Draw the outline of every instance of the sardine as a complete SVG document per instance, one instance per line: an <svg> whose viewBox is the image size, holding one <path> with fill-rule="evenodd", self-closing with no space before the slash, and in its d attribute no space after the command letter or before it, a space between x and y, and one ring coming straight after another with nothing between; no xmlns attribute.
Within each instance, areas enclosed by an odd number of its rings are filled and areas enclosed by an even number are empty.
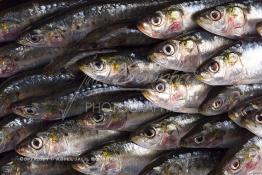
<svg viewBox="0 0 262 175"><path fill-rule="evenodd" d="M160 74L167 71L166 69L155 63L150 61L146 58L147 52L143 50L133 51L124 51L115 53L107 54L103 54L90 58L88 57L85 59L80 60L79 64L79 68L87 75L96 80L109 84L117 85L127 87L142 87L150 84L155 82L159 78Z"/></svg>
<svg viewBox="0 0 262 175"><path fill-rule="evenodd" d="M216 35L211 34L203 30L199 30L183 36L171 39L162 43L157 46L152 51L149 55L149 59L153 61L166 68L186 72L195 72L198 67L205 61L219 51L225 47L232 45L233 41Z"/></svg>
<svg viewBox="0 0 262 175"><path fill-rule="evenodd" d="M26 2L25 2L11 7L4 10L1 10L0 15L0 42L5 42L14 40L22 33L25 28L30 26L31 25L35 22L39 20L47 17L55 12L67 9L70 7L80 4L83 4L84 2L88 2L88 0L61 0L57 1L47 0L31 0Z"/></svg>
<svg viewBox="0 0 262 175"><path fill-rule="evenodd" d="M103 103L97 106L97 109L91 110L79 117L80 123L83 127L91 128L93 129L112 130L129 131L133 131L148 122L158 118L167 112L166 110L158 107L154 105L150 102L141 96L136 97L129 97L122 100L123 101L108 103Z"/></svg>
<svg viewBox="0 0 262 175"><path fill-rule="evenodd" d="M61 14L50 20L42 24L35 27L22 35L18 42L24 45L40 47L61 47L66 46L77 43L81 40L91 32L96 29L123 21L134 21L140 18L143 14L149 13L167 6L172 3L173 0L129 0L125 1L119 0L114 0L110 1L95 1L83 6L70 10L65 14Z"/></svg>
<svg viewBox="0 0 262 175"><path fill-rule="evenodd" d="M261 77L262 71L261 67L262 65L262 57L259 55L262 55L262 41L242 41L225 50L216 56L206 62L198 69L196 78L201 81L210 85L234 85L249 84L262 83L262 75Z"/></svg>
<svg viewBox="0 0 262 175"><path fill-rule="evenodd" d="M198 108L203 101L206 97L211 87L195 79L194 74L167 74L160 78L156 84L152 88L143 91L143 95L150 101L154 104L163 108L173 111L177 112L190 113L198 113Z"/></svg>
<svg viewBox="0 0 262 175"><path fill-rule="evenodd" d="M179 148L180 146L180 139L196 125L198 120L199 120L204 117L203 116L196 114L168 114L162 117L165 117L151 123L149 123L138 130L134 133L132 134L131 139L133 142L141 146L149 149L160 150L166 150L170 149Z"/></svg>
<svg viewBox="0 0 262 175"><path fill-rule="evenodd" d="M249 37L253 36L257 34L256 29L256 24L262 21L262 0L235 0L235 1L214 7L199 13L196 18L196 23L206 30L212 33L230 38L235 38L233 39Z"/></svg>
<svg viewBox="0 0 262 175"><path fill-rule="evenodd" d="M247 129L258 136L262 137L262 98L260 97L256 98L244 102L243 103L237 106L232 110L231 110L229 114L229 118L231 119L239 125Z"/></svg>
<svg viewBox="0 0 262 175"><path fill-rule="evenodd" d="M86 151L94 148L100 145L102 145L115 139L119 139L122 133L116 131L100 130L91 130L81 127L78 120L68 120L63 122L56 124L50 127L45 131L36 133L36 134L26 139L17 147L16 152L21 155L31 158L40 159L50 159L67 158L79 156Z"/></svg>
<svg viewBox="0 0 262 175"><path fill-rule="evenodd" d="M222 158L223 154L223 151L217 150L206 150L208 149L202 150L193 150L175 151L168 154L166 154L160 157L147 166L139 175L173 175L177 174L186 175L207 175L215 166Z"/></svg>
<svg viewBox="0 0 262 175"><path fill-rule="evenodd" d="M87 154L81 157L82 161L76 164L73 164L73 168L78 171L85 174L99 175L104 174L117 175L124 174L137 175L145 166L162 153L161 151L156 151L144 148L141 147L131 142L127 141L119 141L121 142L116 142L105 146L101 148L93 150Z"/></svg>
<svg viewBox="0 0 262 175"><path fill-rule="evenodd" d="M199 111L201 114L209 116L217 115L228 112L229 111L240 103L255 97L258 96L262 95L262 84L252 84L248 85L240 85L230 86L219 88L215 88L209 92L208 96L201 106L200 105Z"/></svg>
<svg viewBox="0 0 262 175"><path fill-rule="evenodd" d="M226 118L222 116L216 116L218 117L205 118L198 123L195 127L182 138L180 143L182 147L191 148L232 148L237 144L242 144L244 139L248 136L251 136L251 133L235 124L235 123L226 117Z"/></svg>
<svg viewBox="0 0 262 175"><path fill-rule="evenodd" d="M242 146L242 145L237 148L232 148L225 156L221 162L217 166L215 169L210 175L250 175L261 174L262 170L262 162L261 158L262 154L262 139L259 137L254 137L250 139Z"/></svg>

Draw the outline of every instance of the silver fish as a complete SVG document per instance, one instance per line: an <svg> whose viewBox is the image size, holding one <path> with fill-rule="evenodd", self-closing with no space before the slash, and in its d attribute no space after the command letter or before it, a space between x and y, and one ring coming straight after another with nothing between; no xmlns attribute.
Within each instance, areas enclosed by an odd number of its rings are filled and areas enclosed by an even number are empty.
<svg viewBox="0 0 262 175"><path fill-rule="evenodd" d="M262 75L261 77L262 71L261 67L262 65L262 57L259 55L262 55L262 41L242 41L225 50L221 53L214 57L209 60L200 67L197 72L197 79L201 81L210 85L234 85L247 84L262 83Z"/></svg>

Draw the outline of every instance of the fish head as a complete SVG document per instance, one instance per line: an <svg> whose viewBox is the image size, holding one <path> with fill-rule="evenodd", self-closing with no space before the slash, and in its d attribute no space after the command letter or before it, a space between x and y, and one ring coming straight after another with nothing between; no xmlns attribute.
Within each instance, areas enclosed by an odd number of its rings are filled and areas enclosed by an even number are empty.
<svg viewBox="0 0 262 175"><path fill-rule="evenodd" d="M149 36L153 38L157 38L162 39L169 38L178 34L179 34L183 31L184 27L183 18L183 13L181 10L177 9L163 9L165 10L155 12L154 14L147 17L146 17L139 22L137 26L140 31Z"/></svg>
<svg viewBox="0 0 262 175"><path fill-rule="evenodd" d="M202 104L199 109L199 112L202 114L210 116L217 115L227 112L235 106L239 100L239 96L241 95L239 91L235 91L231 92L224 92L220 93L215 96L211 98L207 98Z"/></svg>
<svg viewBox="0 0 262 175"><path fill-rule="evenodd" d="M0 42L5 42L15 40L18 36L20 32L23 29L20 26L20 22L17 22L19 21L8 19L10 20L0 20Z"/></svg>
<svg viewBox="0 0 262 175"><path fill-rule="evenodd" d="M102 111L96 112L89 112L85 114L79 119L79 123L84 127L96 129L106 129L104 130L111 129L115 129L117 130L123 127L127 119L126 118L126 113L124 112L115 112L111 109L107 109L106 108L106 112L101 110L105 110L105 109L100 110Z"/></svg>
<svg viewBox="0 0 262 175"><path fill-rule="evenodd" d="M245 104L241 104L229 112L229 118L238 124L241 125L241 123L244 121L242 120L247 121L245 120L250 118L249 117L255 114L259 110L257 105L252 103L243 103Z"/></svg>
<svg viewBox="0 0 262 175"><path fill-rule="evenodd" d="M42 28L38 29L34 29L23 35L19 38L18 43L26 46L39 47L57 47L64 46L67 44L65 40L65 37L63 29L56 28L52 26L43 26Z"/></svg>
<svg viewBox="0 0 262 175"><path fill-rule="evenodd" d="M12 112L18 115L23 117L37 119L54 120L59 119L62 117L63 113L64 112L59 110L59 105L54 104L56 103L46 102L42 102L38 101L40 102L21 102L13 104L12 105Z"/></svg>
<svg viewBox="0 0 262 175"><path fill-rule="evenodd" d="M179 130L178 132L179 127L169 122L169 120L161 120L163 121L153 123L140 130L136 132L132 135L131 140L135 143L145 148L154 149L158 150L159 149L163 149L172 147L173 148L178 146L179 139Z"/></svg>
<svg viewBox="0 0 262 175"><path fill-rule="evenodd" d="M166 109L172 110L175 109L183 104L185 100L187 93L186 91L187 89L184 83L175 75L166 75L169 77L165 78L161 78L154 84L152 88L144 90L143 93L144 97L156 105L157 105Z"/></svg>
<svg viewBox="0 0 262 175"><path fill-rule="evenodd" d="M197 126L182 138L180 144L182 145L180 146L191 148L212 148L216 146L216 143L221 143L221 135L223 136L224 132L217 130L214 127L213 128L211 123L205 123L205 124L201 126Z"/></svg>
<svg viewBox="0 0 262 175"><path fill-rule="evenodd" d="M236 77L239 77L240 73L241 71L242 73L243 66L241 60L241 55L240 53L232 52L227 52L227 51L222 54L214 57L211 59L207 61L201 66L198 69L196 74L196 78L201 81L208 84L213 85L228 85L234 83L238 83L238 81Z"/></svg>
<svg viewBox="0 0 262 175"><path fill-rule="evenodd" d="M116 58L118 57L112 56L103 56L101 55L90 60L84 59L86 60L80 61L79 66L80 70L89 76L99 81L107 81L110 79L114 79L118 76L121 76L122 72L124 74L126 74L124 70L125 70L126 66L124 62L120 62L122 61Z"/></svg>
<svg viewBox="0 0 262 175"><path fill-rule="evenodd" d="M254 133L259 136L262 136L262 116L261 112L254 112L254 113L249 115L242 120L241 123L243 126L244 127L253 133Z"/></svg>
<svg viewBox="0 0 262 175"><path fill-rule="evenodd" d="M152 51L149 55L149 59L165 67L171 67L170 65L174 65L172 67L176 67L177 69L186 63L194 60L198 60L195 57L197 57L199 53L198 47L196 42L192 39L186 39L184 40L170 40L160 44L154 49ZM193 56L194 58L195 59L191 59ZM192 64L193 63L189 64L192 65Z"/></svg>
<svg viewBox="0 0 262 175"><path fill-rule="evenodd" d="M197 15L196 20L197 24L199 25L206 30L212 33L222 36L228 37L233 39L239 37L244 33L244 29L246 22L246 8L241 4L233 3L229 3L229 4L218 6L207 10Z"/></svg>
<svg viewBox="0 0 262 175"><path fill-rule="evenodd" d="M56 143L59 138L59 137L50 136L53 134L46 132L41 132L29 137L23 141L19 145L16 149L16 152L21 155L26 157L33 158L38 158L43 159L47 157L49 152L51 152L53 147L54 150L56 146L60 146Z"/></svg>
<svg viewBox="0 0 262 175"><path fill-rule="evenodd" d="M222 169L222 174L227 175L242 175L251 173L254 170L258 167L260 167L261 161L260 151L258 147L255 145L251 145L247 147L244 147L238 152L229 160L222 166L221 171Z"/></svg>
<svg viewBox="0 0 262 175"><path fill-rule="evenodd" d="M18 67L17 63L16 62L16 58L13 57L9 55L10 56L6 55L0 55L0 77L3 78L8 77L14 74L14 72L15 74Z"/></svg>
<svg viewBox="0 0 262 175"><path fill-rule="evenodd" d="M121 164L121 160L119 160L117 156L115 156L112 152L112 150L107 149L107 146L106 146L100 150L93 151L82 157L82 158L81 162L78 163L73 165L73 168L76 170L85 174L117 174L121 172L122 165Z"/></svg>

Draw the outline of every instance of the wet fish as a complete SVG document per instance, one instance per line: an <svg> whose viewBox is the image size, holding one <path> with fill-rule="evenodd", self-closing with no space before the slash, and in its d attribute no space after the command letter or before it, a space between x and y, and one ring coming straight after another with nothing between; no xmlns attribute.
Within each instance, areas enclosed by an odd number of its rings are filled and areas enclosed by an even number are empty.
<svg viewBox="0 0 262 175"><path fill-rule="evenodd" d="M185 72L195 72L198 67L205 61L215 54L214 53L219 51L224 48L231 45L233 41L223 37L217 36L203 30L199 30L183 36L171 39L162 43L155 47L149 55L149 59L168 69L178 70Z"/></svg>
<svg viewBox="0 0 262 175"><path fill-rule="evenodd" d="M160 150L166 150L170 149L179 148L180 146L180 139L196 125L198 120L200 120L203 116L196 114L169 114L165 116L164 120L163 118L148 124L144 126L143 127L132 134L131 139L133 142L141 146L149 149Z"/></svg>
<svg viewBox="0 0 262 175"><path fill-rule="evenodd" d="M0 120L0 153L9 151L15 149L16 145L18 145L22 140L26 138L30 135L44 127L45 124L41 121L39 120L27 119L14 115L10 115L5 118Z"/></svg>
<svg viewBox="0 0 262 175"><path fill-rule="evenodd" d="M234 38L235 39L239 38L243 38L256 35L256 24L262 20L262 15L261 17L262 9L262 2L259 0L235 0L237 1L230 2L226 4L220 5L202 12L197 15L196 20L197 24L206 30L212 33L230 38Z"/></svg>
<svg viewBox="0 0 262 175"><path fill-rule="evenodd" d="M54 175L62 175L67 174L74 175L78 174L70 167L70 162L62 161L48 161L34 160L22 157L14 154L14 156L12 157L6 157L3 164L0 167L0 174L3 175Z"/></svg>
<svg viewBox="0 0 262 175"><path fill-rule="evenodd" d="M202 120L189 132L182 138L180 143L182 147L193 148L231 148L235 146L236 144L240 145L246 137L251 136L251 133L235 124L235 123L226 117L226 118L222 116L216 116L218 117L206 118Z"/></svg>
<svg viewBox="0 0 262 175"><path fill-rule="evenodd" d="M80 86L71 90L56 94L56 95L44 97L45 98L31 99L27 100L16 103L12 105L12 111L17 114L24 117L39 119L50 120L56 120L81 114L94 107L94 105L102 102L106 103L107 102L113 101L127 93L135 93L127 89L121 88L114 86L110 86L106 84L99 83L83 85L86 84L83 82Z"/></svg>
<svg viewBox="0 0 262 175"><path fill-rule="evenodd" d="M262 154L261 148L262 150L262 141L260 137L253 137L245 144L239 148L237 150L233 149L227 153L225 157L217 167L210 175L234 175L261 174L262 170L262 162L261 158Z"/></svg>
<svg viewBox="0 0 262 175"><path fill-rule="evenodd" d="M137 25L140 31L153 38L165 39L177 36L190 31L198 27L196 23L194 22L193 18L196 13L210 7L213 7L220 4L224 2L228 2L228 0L219 1L215 0L192 0L194 1L177 2L170 6L161 10L156 11L155 13L148 16L141 20Z"/></svg>
<svg viewBox="0 0 262 175"><path fill-rule="evenodd" d="M230 111L229 115L230 119L231 119L239 125L247 129L258 136L262 137L262 114L261 116L262 110L262 98L260 97L256 98L244 102L243 103L235 107L234 109Z"/></svg>
<svg viewBox="0 0 262 175"><path fill-rule="evenodd" d="M52 73L44 73L41 69L34 71L30 71L16 75L10 78L3 82L0 86L0 116L3 116L11 112L10 105L15 102L27 99L28 98L37 97L51 94L55 92L59 92L63 87L63 89L70 88L73 84L77 84L78 80L81 80L81 76L77 71L69 70L60 71Z"/></svg>
<svg viewBox="0 0 262 175"><path fill-rule="evenodd" d="M34 47L25 46L14 43L0 47L0 78L9 77L17 73L34 68L47 64L55 58L65 53L65 52L64 48L54 48L46 49Z"/></svg>
<svg viewBox="0 0 262 175"><path fill-rule="evenodd" d="M199 108L199 112L204 115L211 116L220 114L225 113L229 111L240 103L255 97L258 96L262 95L262 85L260 84L252 84L248 85L241 85L229 86L216 89L210 91L207 98Z"/></svg>
<svg viewBox="0 0 262 175"><path fill-rule="evenodd" d="M125 87L142 87L150 84L154 82L159 78L160 74L167 71L166 69L155 63L150 61L146 58L147 52L138 50L139 51L131 51L127 50L129 51L124 51L116 53L107 54L103 54L96 56L92 58L87 58L79 61L79 66L80 70L90 77L96 80L109 84L117 85Z"/></svg>
<svg viewBox="0 0 262 175"><path fill-rule="evenodd" d="M167 74L159 79L157 83L151 88L143 91L143 95L150 101L154 104L163 108L166 109L177 112L190 113L198 113L198 108L203 101L206 97L211 87L195 79L194 74Z"/></svg>
<svg viewBox="0 0 262 175"><path fill-rule="evenodd" d="M94 150L87 154L82 157L83 161L77 164L73 164L73 168L78 171L85 174L99 175L104 174L117 175L124 174L128 174L133 175L137 174L149 163L155 158L163 152L159 151L156 151L148 149L143 148L131 142L127 141L119 141L121 142L116 142L105 146L99 149Z"/></svg>
<svg viewBox="0 0 262 175"><path fill-rule="evenodd" d="M134 21L140 18L146 13L154 12L154 11L167 6L172 3L172 0L146 0L142 1L138 0L128 0L126 1L114 0L112 1L95 1L84 6L70 10L66 14L62 14L59 16L30 30L21 37L18 42L21 44L26 45L40 47L60 47L67 46L72 43L73 44L78 42L84 38L88 34L94 30L104 26L114 24L123 21Z"/></svg>
<svg viewBox="0 0 262 175"><path fill-rule="evenodd" d="M5 42L14 40L22 33L25 28L33 24L33 23L58 11L67 9L75 5L82 4L89 1L85 0L62 0L55 2L51 0L32 0L14 6L1 11L0 14L0 42Z"/></svg>
<svg viewBox="0 0 262 175"><path fill-rule="evenodd" d="M91 130L81 127L78 120L69 120L56 124L55 124L45 131L36 133L35 135L26 139L17 147L16 152L21 155L32 158L43 159L48 159L67 158L79 156L86 151L116 139L119 139L122 133L117 131L99 130Z"/></svg>
<svg viewBox="0 0 262 175"><path fill-rule="evenodd" d="M262 23L259 23L257 26L257 30L260 35L262 36Z"/></svg>
<svg viewBox="0 0 262 175"><path fill-rule="evenodd" d="M209 60L200 67L197 72L197 79L201 81L210 85L232 85L249 84L262 83L261 71L262 59L260 56L262 53L262 41L242 41L237 44L225 50L221 53Z"/></svg>
<svg viewBox="0 0 262 175"><path fill-rule="evenodd" d="M203 149L199 150L176 151L166 154L160 157L146 167L139 175L172 175L176 174L191 175L207 175L215 166L222 158L223 154L223 151L215 150L206 150L208 149L202 150Z"/></svg>
<svg viewBox="0 0 262 175"><path fill-rule="evenodd" d="M103 103L97 107L98 109L90 111L84 114L79 118L80 124L84 127L95 129L112 130L129 131L133 131L148 122L158 118L164 114L168 112L161 108L157 107L147 100L141 96L136 97L129 97L119 102Z"/></svg>
<svg viewBox="0 0 262 175"><path fill-rule="evenodd" d="M106 28L101 28L96 30L92 32L86 37L82 40L80 45L80 49L85 50L104 49L108 48L109 49L117 47L131 47L145 45L150 45L155 43L159 41L154 39L153 39L145 35L137 29L135 25L131 24L118 24L110 26Z"/></svg>

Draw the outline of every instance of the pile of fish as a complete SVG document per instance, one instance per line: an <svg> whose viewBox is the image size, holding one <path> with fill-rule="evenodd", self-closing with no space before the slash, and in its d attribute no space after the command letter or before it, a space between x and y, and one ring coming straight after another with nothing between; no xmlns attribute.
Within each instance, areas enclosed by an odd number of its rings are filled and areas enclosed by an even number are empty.
<svg viewBox="0 0 262 175"><path fill-rule="evenodd" d="M0 0L0 160L0 175L71 175L76 174L99 175L262 175L262 0L79 0L21 0L13 3L6 0Z"/></svg>

